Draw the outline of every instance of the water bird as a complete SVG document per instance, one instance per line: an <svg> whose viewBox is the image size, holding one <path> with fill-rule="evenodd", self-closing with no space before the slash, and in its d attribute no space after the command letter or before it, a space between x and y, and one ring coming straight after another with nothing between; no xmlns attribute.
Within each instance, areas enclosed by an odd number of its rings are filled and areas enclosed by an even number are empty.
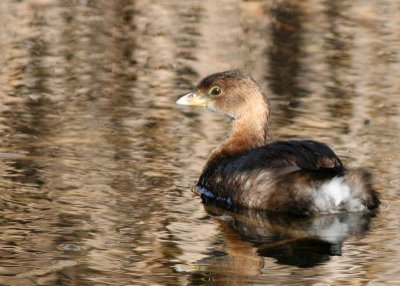
<svg viewBox="0 0 400 286"><path fill-rule="evenodd" d="M301 215L311 215L342 212L367 212L377 209L380 203L379 194L373 189L371 173L363 169L346 169L336 154L326 144L311 140L270 141L268 134L268 128L270 120L270 106L268 98L253 78L247 73L237 70L230 70L209 75L202 79L192 91L180 97L176 103L180 105L201 106L209 110L228 116L231 120L232 129L228 138L212 151L195 188L205 203L212 201L220 202L227 207L240 207Z"/></svg>

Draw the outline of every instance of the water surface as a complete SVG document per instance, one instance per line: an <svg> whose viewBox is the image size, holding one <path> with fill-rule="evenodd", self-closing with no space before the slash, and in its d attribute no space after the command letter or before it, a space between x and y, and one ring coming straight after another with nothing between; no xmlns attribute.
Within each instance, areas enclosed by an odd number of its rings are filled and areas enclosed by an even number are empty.
<svg viewBox="0 0 400 286"><path fill-rule="evenodd" d="M218 1L86 0L1 0L0 8L0 285L192 285L205 284L228 285L365 285L395 285L400 283L400 178L399 144L400 140L400 4L391 0L366 1L308 0L251 1L229 0ZM341 156L347 165L369 167L374 174L376 189L381 192L383 204L380 213L374 217L358 214L329 216L297 220L254 212L231 212L212 207L205 208L189 189L195 182L210 151L223 140L229 127L228 120L199 109L175 106L178 95L190 90L200 78L210 73L236 67L250 72L270 97L272 108L271 137L276 138L310 138L326 142Z"/></svg>

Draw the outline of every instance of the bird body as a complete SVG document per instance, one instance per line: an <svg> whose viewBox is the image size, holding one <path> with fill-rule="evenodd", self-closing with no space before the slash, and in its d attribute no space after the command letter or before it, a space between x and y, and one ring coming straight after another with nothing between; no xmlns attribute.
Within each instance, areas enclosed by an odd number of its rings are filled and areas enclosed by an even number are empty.
<svg viewBox="0 0 400 286"><path fill-rule="evenodd" d="M305 215L323 213L367 211L378 208L379 202L378 193L372 189L371 174L363 169L347 170L333 151L325 144L310 140L298 140L270 142L267 138L270 112L268 99L254 80L244 72L234 70L210 75L201 81L194 91L180 98L176 103L185 105L204 106L210 110L227 115L232 121L232 132L226 141L213 150L196 185L205 203L211 200L223 201L226 205Z"/></svg>

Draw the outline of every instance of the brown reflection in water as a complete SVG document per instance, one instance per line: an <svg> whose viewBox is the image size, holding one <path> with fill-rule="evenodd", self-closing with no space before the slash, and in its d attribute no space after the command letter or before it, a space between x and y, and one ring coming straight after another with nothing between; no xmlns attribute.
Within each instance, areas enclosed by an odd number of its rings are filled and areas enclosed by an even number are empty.
<svg viewBox="0 0 400 286"><path fill-rule="evenodd" d="M51 73L47 68L49 56L49 43L47 35L47 15L34 7L25 7L21 3L21 10L11 12L21 16L21 22L26 26L23 31L18 31L16 36L28 32L19 41L9 42L9 47L15 47L16 51L10 54L8 58L6 76L11 82L10 86L6 87L7 95L3 102L9 107L2 112L3 123L6 129L7 135L3 141L3 147L7 148L8 152L16 153L16 159L6 160L7 168L6 174L2 174L4 180L9 180L16 182L4 192L2 198L5 205L2 209L2 217L7 218L1 226L2 230L1 242L4 248L8 249L9 255L2 256L2 265L7 269L6 273L16 275L31 270L33 266L47 265L51 260L49 252L56 256L59 252L53 244L55 236L46 230L52 229L53 219L57 212L53 207L52 199L47 188L47 179L43 171L45 164L40 158L47 156L52 159L57 157L57 148L50 143L52 137L58 134L59 117L57 117L59 109L51 97L54 92L50 86L48 79ZM28 277L18 277L21 282ZM37 260L35 264L31 264L33 260Z"/></svg>
<svg viewBox="0 0 400 286"><path fill-rule="evenodd" d="M328 111L334 116L339 116L342 118L351 118L353 114L353 103L352 99L355 95L353 79L355 78L351 74L351 57L350 52L352 44L352 35L349 31L350 22L341 15L346 14L350 8L350 5L344 1L326 1L326 6L325 10L328 25L327 29L327 33L325 37L327 58L326 59L327 64L328 80L325 93L327 98L332 98L332 103L329 104ZM343 129L342 133L349 133L349 126L347 125L342 127Z"/></svg>
<svg viewBox="0 0 400 286"><path fill-rule="evenodd" d="M297 81L300 71L300 66L299 59L302 55L301 51L302 41L302 13L300 5L293 1L280 1L271 6L269 10L269 15L271 18L270 28L271 38L271 46L268 51L270 74L269 78L272 91L276 94L282 96L301 96L302 92Z"/></svg>
<svg viewBox="0 0 400 286"><path fill-rule="evenodd" d="M82 149L78 148L76 155L87 163L83 164L79 160L73 164L76 168L75 175L83 186L74 194L78 198L82 192L82 204L88 208L95 208L90 211L90 224L83 226L90 231L90 237L81 242L81 248L87 251L84 261L78 260L78 267L64 269L59 275L80 281L85 279L89 283L97 284L105 280L101 273L106 272L110 273L109 281L129 280L130 274L116 270L134 262L124 258L124 245L130 241L127 237L130 232L122 230L129 229L131 218L126 211L129 200L125 200L124 196L129 189L122 189L132 183L134 173L123 171L132 167L124 162L135 161L128 150L132 148L129 141L130 134L121 118L121 114L129 115L130 111L127 107L134 105L135 99L129 92L136 79L136 73L132 65L134 61L132 55L136 41L134 19L134 8L132 1L122 1L118 3L110 1L91 1L87 7L76 5L65 10L64 16L68 24L63 34L66 43L65 57L69 62L70 90L76 98L71 109L75 114L69 115L71 121L75 121L78 128L70 130L66 124L66 132L72 138L80 136ZM124 177L123 186L115 182L121 178L112 176L115 168L122 172L115 175ZM107 218L118 218L127 223L123 225L116 224L116 221ZM81 48L79 53L74 52L77 45ZM69 243L80 243L75 239ZM85 212L80 208L76 209L80 212ZM136 205L131 201L131 208ZM118 233L115 229L121 229Z"/></svg>
<svg viewBox="0 0 400 286"><path fill-rule="evenodd" d="M140 0L98 1L0 0L0 133L2 137L0 148L1 191L0 210L0 284L85 285L112 284L165 285L206 283L212 274L217 284L274 283L285 284L346 283L350 281L361 285L373 279L389 283L396 281L398 217L398 195L399 91L399 40L398 3L382 0L375 3L339 1L190 1L144 1ZM197 178L210 150L223 140L228 127L226 120L202 110L177 108L174 104L177 95L188 90L206 73L230 68L240 68L252 73L270 96L273 107L272 130L275 137L304 137L322 140L332 145L349 165L373 167L377 184L390 211L384 209L371 223L371 231L364 236L349 239L341 245L343 257L326 256L314 267L300 269L275 260L290 247L269 251L248 236L268 230L268 225L259 228L241 221L234 224L207 216L198 198L191 195L189 187ZM176 271L176 264L190 264L195 270ZM268 224L278 226L277 220Z"/></svg>
<svg viewBox="0 0 400 286"><path fill-rule="evenodd" d="M32 156L40 156L44 154L54 154L53 150L46 148L48 138L57 132L57 117L53 116L57 114L57 107L49 97L51 91L47 83L47 79L49 72L46 68L46 63L42 60L48 53L47 47L48 43L44 36L46 23L45 17L38 11L31 20L30 24L36 35L32 35L19 44L26 48L26 54L28 61L23 64L17 64L12 72L18 75L25 83L14 86L14 90L10 90L9 95L18 99L24 100L9 103L10 109L4 112L4 117L8 119L5 123L7 124L8 132L12 135L6 139L12 142L15 136L17 146L24 154L28 154ZM44 184L40 174L41 166L35 160L27 159L18 159L13 164L18 175L10 178L22 183L35 184L39 186Z"/></svg>
<svg viewBox="0 0 400 286"><path fill-rule="evenodd" d="M176 75L175 86L179 87L185 90L189 89L193 87L193 83L199 76L196 70L190 64L198 60L195 51L198 46L198 43L200 32L198 27L201 20L204 16L204 11L200 5L192 3L185 5L181 5L180 9L176 9L179 7L174 7L178 22L186 23L182 25L178 25L178 30L172 35L176 46L174 50L176 51L173 60L173 67Z"/></svg>
<svg viewBox="0 0 400 286"><path fill-rule="evenodd" d="M96 249L87 255L92 258L88 263L89 267L113 272L108 280L117 282L136 275L148 283L159 283L164 277L152 273L163 272L172 272L172 269L160 268L165 259L163 254L174 250L169 244L166 250L160 238L165 231L165 211L162 201L162 192L171 188L172 180L165 167L168 151L174 149L173 140L168 139L169 124L172 120L173 114L166 112L165 107L166 98L161 98L163 86L159 86L159 94L151 94L150 91L161 82L158 74L169 76L169 72L165 75L165 69L152 53L150 41L155 40L152 36L141 41L138 51L135 44L137 33L136 28L141 29L137 14L132 14L129 22L125 16L122 24L114 19L121 19L119 13L128 9L135 11L143 9L142 7L132 7L133 1L127 2L125 7L110 1L100 3L96 2L92 8L99 11L106 21L92 27L104 32L104 40L99 41L97 33L89 33L90 39L97 44L84 47L88 55L103 55L102 60L113 65L110 70L98 65L96 61L84 64L94 69L90 72L93 76L85 83L85 87L94 87L89 103L98 107L96 117L99 130L94 135L99 137L96 141L105 141L108 154L104 161L104 166L111 169L106 173L100 172L106 185L113 189L100 195L112 198L113 204L106 203L107 208L99 212L97 220L92 210L93 221L101 227L93 234L92 243L103 245L106 249ZM114 222L105 224L105 215L118 219ZM124 60L127 55L135 59L130 62L132 66ZM89 165L87 171L99 169L99 167ZM153 33L151 26L146 26L146 33ZM145 52L147 60L136 58ZM125 258L127 246L132 249ZM104 279L95 275L92 280ZM92 163L94 164L101 162L101 157ZM100 258L109 263L96 262ZM97 86L101 81L105 81L103 86ZM160 54L161 61L165 54ZM149 13L157 12L149 9Z"/></svg>

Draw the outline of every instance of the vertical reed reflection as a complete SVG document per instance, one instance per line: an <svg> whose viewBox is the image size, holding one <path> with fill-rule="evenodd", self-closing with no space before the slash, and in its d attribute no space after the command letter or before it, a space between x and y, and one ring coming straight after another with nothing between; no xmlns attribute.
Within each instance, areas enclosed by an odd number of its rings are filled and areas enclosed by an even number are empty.
<svg viewBox="0 0 400 286"><path fill-rule="evenodd" d="M43 35L46 24L46 21L41 13L35 13L31 23L32 29L38 31L38 35L27 38L22 43L27 49L27 56L28 60L26 64L18 65L13 72L20 74L20 77L25 78L25 85L18 85L10 93L11 96L24 99L19 103L10 103L10 111L4 111L4 115L8 120L4 122L8 125L9 133L17 137L15 141L15 146L24 153L34 156L40 156L50 151L42 147L36 147L45 144L48 138L57 130L49 118L49 112L54 111L54 106L48 95L52 92L47 85L48 72L43 61L43 57L47 54L47 43ZM44 184L43 179L40 174L40 165L36 160L28 159L18 159L10 163L14 166L17 176L9 177L21 183L36 184L38 187ZM18 140L20 136L24 140Z"/></svg>
<svg viewBox="0 0 400 286"><path fill-rule="evenodd" d="M302 40L301 35L302 31L301 20L301 10L298 4L292 2L294 1L280 1L271 6L269 12L271 19L270 34L271 32L271 47L268 52L270 69L271 69L270 76L271 87L273 92L279 95L285 96L300 96L297 78L299 74L300 65L299 60L301 56L301 50Z"/></svg>
<svg viewBox="0 0 400 286"><path fill-rule="evenodd" d="M332 99L332 103L328 107L328 111L334 116L340 116L343 118L350 118L353 112L352 103L352 99L355 95L353 79L351 75L351 57L350 52L352 45L352 34L346 31L349 25L349 21L345 19L342 15L348 13L350 5L342 1L325 1L325 11L327 18L327 35L325 36L327 57L326 60L328 68L328 81L326 85L326 96ZM343 126L343 131L348 132L349 126Z"/></svg>
<svg viewBox="0 0 400 286"><path fill-rule="evenodd" d="M296 115L290 109L297 106L299 102L297 98L303 96L306 92L305 88L300 85L299 80L301 73L301 68L300 59L304 56L302 52L303 41L302 36L304 32L302 25L303 19L301 3L289 0L287 1L275 1L269 8L270 25L269 28L271 42L267 52L269 63L268 81L272 92L285 102L281 106L284 117L290 119Z"/></svg>

